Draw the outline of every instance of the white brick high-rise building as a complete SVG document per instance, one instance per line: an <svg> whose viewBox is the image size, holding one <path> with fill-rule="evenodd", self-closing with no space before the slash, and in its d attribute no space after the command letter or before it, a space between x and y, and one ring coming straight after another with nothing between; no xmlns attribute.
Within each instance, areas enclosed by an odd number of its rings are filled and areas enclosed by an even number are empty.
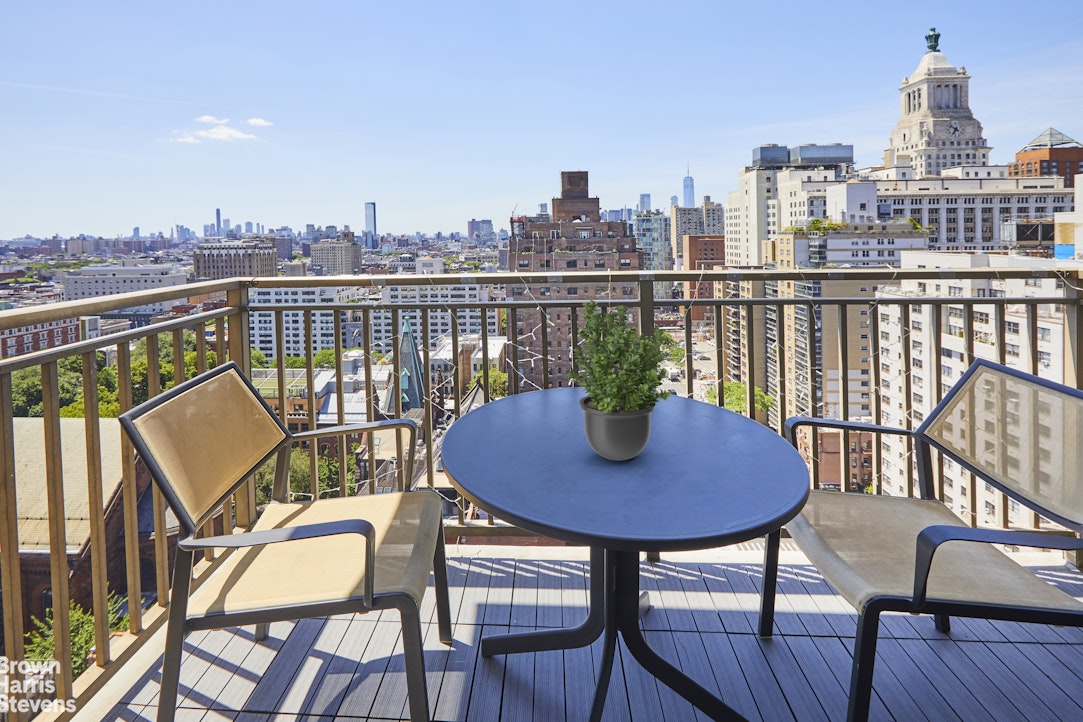
<svg viewBox="0 0 1083 722"><path fill-rule="evenodd" d="M380 308L372 311L372 341L376 349L386 352L389 345L397 336L404 320L409 320L418 343L422 343L424 329L420 309L400 309L398 326L393 326L391 306L407 304L421 304L430 306L428 340L430 348L436 348L441 338L452 333L454 315L459 335L480 335L483 323L482 312L480 308L456 309L440 309L441 304L474 304L487 303L490 299L490 286L473 283L415 286L389 286L381 290ZM489 337L496 338L500 333L496 311L490 311L486 324Z"/></svg>
<svg viewBox="0 0 1083 722"><path fill-rule="evenodd" d="M260 286L249 290L249 303L253 305L273 305L278 306L330 304L345 303L354 298L357 292L353 289L329 287L303 288L277 288ZM250 345L271 360L277 359L279 352L276 336L274 311L251 310L249 316ZM303 310L283 312L284 348L281 352L286 356L307 357L309 353ZM312 323L313 351L335 348L334 310L316 310L311 313Z"/></svg>
<svg viewBox="0 0 1083 722"><path fill-rule="evenodd" d="M64 294L65 300L85 299L137 291L144 291L186 284L188 280L187 274L175 266L168 265L94 265L74 270L68 272L64 280ZM157 302L127 309L136 314L155 314L167 312L171 304L166 302Z"/></svg>
<svg viewBox="0 0 1083 722"><path fill-rule="evenodd" d="M969 366L968 344L972 346L974 357L999 360L998 337L1003 339L1005 364L1063 384L1066 335L1063 314L1054 304L1039 304L1031 318L1024 305L1006 305L1003 314L1003 328L997 328L997 314L993 305L972 305L969 330L967 324L967 311L962 304L942 306L939 320L933 317L938 307L919 303L922 297L997 298L1056 298L1064 293L1059 281L1053 278L997 279L994 272L988 279L963 279L946 276L936 280L908 280L877 292L878 298L907 301L906 307L887 302L878 308L879 350L878 357L882 424L917 427ZM956 464L944 464L944 502L966 520L974 513L978 524L997 523L1006 510L1010 524L1025 523L1018 515L1018 506L982 485L972 488L969 474ZM1080 262L1009 255L930 252L911 252L903 255L903 268L1049 268L1054 265L1078 269ZM914 461L905 445L889 434L882 438L883 494L906 496L907 467ZM900 315L909 308L906 334ZM940 339L932 334L939 324ZM903 349L904 338L908 339L909 349ZM935 387L938 372L941 388ZM1032 356L1031 338L1036 340Z"/></svg>

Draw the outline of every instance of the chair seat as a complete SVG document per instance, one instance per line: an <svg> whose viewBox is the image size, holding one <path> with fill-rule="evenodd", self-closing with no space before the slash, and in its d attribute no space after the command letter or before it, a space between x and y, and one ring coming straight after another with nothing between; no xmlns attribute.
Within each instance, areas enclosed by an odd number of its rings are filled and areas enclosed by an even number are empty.
<svg viewBox="0 0 1083 722"><path fill-rule="evenodd" d="M238 550L190 597L187 616L191 617L363 598L365 538L355 534L340 534L313 539L297 540ZM436 493L417 491L320 500L315 503L284 503L268 505L252 530L262 530L349 519L365 519L374 526L376 539L375 595L404 593L420 605L428 580L441 523L441 499Z"/></svg>
<svg viewBox="0 0 1083 722"><path fill-rule="evenodd" d="M963 526L962 521L939 501L821 491L812 491L802 512L786 525L793 538L831 585L860 612L872 597L912 598L917 535L929 525ZM1083 613L1083 604L1034 575L991 544L966 542L949 542L936 550L929 579L927 600L978 603L995 606L1034 607Z"/></svg>

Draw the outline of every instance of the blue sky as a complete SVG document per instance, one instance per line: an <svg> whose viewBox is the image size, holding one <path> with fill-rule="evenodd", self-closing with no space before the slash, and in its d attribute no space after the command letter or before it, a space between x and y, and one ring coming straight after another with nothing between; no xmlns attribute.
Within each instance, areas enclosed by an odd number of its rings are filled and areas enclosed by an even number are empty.
<svg viewBox="0 0 1083 722"><path fill-rule="evenodd" d="M380 232L465 231L469 218L491 218L497 227L559 194L560 170L586 170L604 209L635 205L641 192L651 193L654 206L666 208L690 165L698 194L723 202L757 144L852 143L860 166L878 163L898 115L898 85L918 65L929 26L937 26L945 56L971 73L971 105L1000 164L1048 126L1083 140L1083 2L1049 0L1037 7L1005 2L804 2L734 3L711 0L544 2L278 2L37 2L9 0L0 14L6 31L0 47L0 238L62 234L127 235L138 225L144 234L182 224L201 232L218 207L230 221L303 228L305 223L364 226L363 202L377 202Z"/></svg>

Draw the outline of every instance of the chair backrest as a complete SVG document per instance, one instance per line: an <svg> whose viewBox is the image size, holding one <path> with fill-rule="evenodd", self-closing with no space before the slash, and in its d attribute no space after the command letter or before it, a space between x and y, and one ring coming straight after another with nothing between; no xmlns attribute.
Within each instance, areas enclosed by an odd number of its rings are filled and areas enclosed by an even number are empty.
<svg viewBox="0 0 1083 722"><path fill-rule="evenodd" d="M1077 531L1083 531L1083 442L1079 430L1083 421L1083 392L985 360L977 360L916 431L917 436L954 458L963 466L1010 496L1054 521Z"/></svg>
<svg viewBox="0 0 1083 722"><path fill-rule="evenodd" d="M187 534L192 534L242 482L273 455L290 437L289 433L234 362L229 362L183 383L121 415L121 423Z"/></svg>

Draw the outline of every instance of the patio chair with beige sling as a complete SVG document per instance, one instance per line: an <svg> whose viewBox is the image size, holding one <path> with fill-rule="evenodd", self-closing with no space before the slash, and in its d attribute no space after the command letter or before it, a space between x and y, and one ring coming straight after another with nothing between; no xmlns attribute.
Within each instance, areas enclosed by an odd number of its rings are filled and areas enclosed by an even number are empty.
<svg viewBox="0 0 1083 722"><path fill-rule="evenodd" d="M412 720L429 720L419 608L432 570L434 574L439 639L450 645L451 633L440 496L427 490L353 496L301 502L289 502L289 457L294 444L329 436L344 438L390 430L408 435L405 448L410 453L416 446L416 425L410 419L373 421L292 434L273 412L235 362L230 362L189 380L121 415L121 424L177 518L181 529L177 545L157 720L174 719L183 640L188 631L256 624L258 639L271 622L395 608L401 616L409 706ZM197 532L258 468L276 457L273 499L249 531L199 538ZM229 550L201 586L191 589L194 555L209 549ZM412 478L412 453L405 454L406 483Z"/></svg>

